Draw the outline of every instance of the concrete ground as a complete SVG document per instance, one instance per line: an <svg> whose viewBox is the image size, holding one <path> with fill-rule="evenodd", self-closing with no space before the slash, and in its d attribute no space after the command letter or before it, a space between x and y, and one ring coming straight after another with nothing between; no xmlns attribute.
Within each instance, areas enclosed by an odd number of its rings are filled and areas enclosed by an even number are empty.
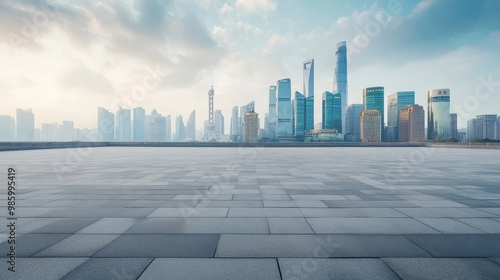
<svg viewBox="0 0 500 280"><path fill-rule="evenodd" d="M92 148L0 152L1 184L0 195L0 253L0 279L349 279L500 279L500 151L428 148L152 148L96 147ZM8 252L7 167L16 169L16 272L9 272L6 256Z"/></svg>

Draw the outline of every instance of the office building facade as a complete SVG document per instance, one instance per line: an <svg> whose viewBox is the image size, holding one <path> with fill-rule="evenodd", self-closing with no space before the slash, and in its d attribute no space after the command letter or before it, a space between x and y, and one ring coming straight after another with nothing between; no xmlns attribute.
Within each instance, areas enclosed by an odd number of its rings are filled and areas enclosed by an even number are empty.
<svg viewBox="0 0 500 280"><path fill-rule="evenodd" d="M258 142L259 126L259 121L258 114L253 111L255 110L251 109L245 114L244 119L245 126L244 124L245 131L244 136L245 134L244 142L247 143L256 143Z"/></svg>
<svg viewBox="0 0 500 280"><path fill-rule="evenodd" d="M385 115L384 108L384 87L371 87L363 89L363 110L377 110L380 112L381 122L381 135L384 135L384 119Z"/></svg>
<svg viewBox="0 0 500 280"><path fill-rule="evenodd" d="M346 110L346 114L345 123L346 123L345 130L345 141L353 142L357 142L360 138L359 134L360 128L359 129L360 119L360 114L363 110L363 104L352 104L347 106Z"/></svg>
<svg viewBox="0 0 500 280"><path fill-rule="evenodd" d="M131 120L130 109L127 109L120 107L117 112L115 117L115 121L116 129L115 136L117 141L126 142L132 141L131 140Z"/></svg>
<svg viewBox="0 0 500 280"><path fill-rule="evenodd" d="M275 139L276 137L276 123L277 119L276 116L276 103L277 99L276 92L276 86L272 85L269 88L269 127L268 138L271 139Z"/></svg>
<svg viewBox="0 0 500 280"><path fill-rule="evenodd" d="M138 107L133 109L133 141L136 142L141 142L145 141L146 137L146 131L145 127L146 123L145 116L145 111L142 107Z"/></svg>
<svg viewBox="0 0 500 280"><path fill-rule="evenodd" d="M16 111L16 139L19 141L33 141L34 139L34 115L31 109L26 110L18 109Z"/></svg>
<svg viewBox="0 0 500 280"><path fill-rule="evenodd" d="M15 119L10 116L4 115L0 115L0 141L14 141L15 139Z"/></svg>
<svg viewBox="0 0 500 280"><path fill-rule="evenodd" d="M434 89L428 91L428 110L427 127L428 131L427 134L428 140L446 140L451 137L450 116L450 89Z"/></svg>
<svg viewBox="0 0 500 280"><path fill-rule="evenodd" d="M388 96L387 125L387 127L394 127L393 137L389 137L385 140L391 142L398 141L398 132L399 114L401 109L406 106L415 104L415 91L401 91L392 94Z"/></svg>
<svg viewBox="0 0 500 280"><path fill-rule="evenodd" d="M345 123L345 111L347 107L348 101L348 89L347 66L347 52L346 41L341 41L336 46L335 58L336 56L336 63L334 75L334 81L333 92L340 93L341 99L341 129L338 131L344 131Z"/></svg>
<svg viewBox="0 0 500 280"><path fill-rule="evenodd" d="M327 91L322 94L322 129L334 129L338 131L336 132L342 133L342 122L341 93L332 93Z"/></svg>
<svg viewBox="0 0 500 280"><path fill-rule="evenodd" d="M398 121L399 133L399 142L425 142L425 113L423 107L419 105L407 105L400 110Z"/></svg>
<svg viewBox="0 0 500 280"><path fill-rule="evenodd" d="M105 142L110 141L114 141L115 136L114 135L114 128L115 124L114 119L114 114L110 112L104 108L100 107L98 107L98 141L103 141Z"/></svg>
<svg viewBox="0 0 500 280"><path fill-rule="evenodd" d="M277 97L276 106L277 120L276 124L276 128L277 138L289 138L293 137L293 116L292 112L291 91L291 83L290 79L282 79L277 81L276 92Z"/></svg>
<svg viewBox="0 0 500 280"><path fill-rule="evenodd" d="M381 134L382 136L381 125L381 114L379 110L363 110L360 114L360 142L382 142Z"/></svg>

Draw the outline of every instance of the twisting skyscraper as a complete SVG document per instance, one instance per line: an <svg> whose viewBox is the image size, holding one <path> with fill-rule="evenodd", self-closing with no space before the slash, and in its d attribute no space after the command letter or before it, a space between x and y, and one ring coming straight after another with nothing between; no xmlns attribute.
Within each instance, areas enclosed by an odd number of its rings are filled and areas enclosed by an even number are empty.
<svg viewBox="0 0 500 280"><path fill-rule="evenodd" d="M346 42L342 41L337 44L337 49L335 54L336 58L336 63L334 77L334 81L333 92L340 93L341 99L341 113L342 133L345 129L345 113L348 101L348 91L347 68L347 53Z"/></svg>

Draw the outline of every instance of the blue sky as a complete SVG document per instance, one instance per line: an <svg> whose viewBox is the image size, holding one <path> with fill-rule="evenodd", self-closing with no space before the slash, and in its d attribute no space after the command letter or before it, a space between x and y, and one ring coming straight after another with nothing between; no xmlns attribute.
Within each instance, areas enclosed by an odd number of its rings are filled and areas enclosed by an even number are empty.
<svg viewBox="0 0 500 280"><path fill-rule="evenodd" d="M16 108L34 108L36 125L73 120L78 128L96 128L98 105L115 111L117 106L132 107L142 106L149 114L155 107L159 113L188 116L193 109L197 109L197 126L201 127L207 116L207 92L214 84L216 109L221 109L226 119L226 131L229 132L231 108L256 100L256 112L263 117L267 110L268 87L281 78L291 78L293 91L302 91L301 62L315 58L316 123L321 121L321 93L333 89L334 55L336 42L346 41L348 46L349 104L362 102L362 88L373 86L384 86L387 95L396 91L416 90L416 102L427 110L426 92L434 88L451 88L452 111L459 113L459 126L465 126L465 121L479 114L500 112L500 52L500 0L475 1L435 0L334 1L270 0L128 1L12 0L0 2L0 64L0 113L14 116Z"/></svg>

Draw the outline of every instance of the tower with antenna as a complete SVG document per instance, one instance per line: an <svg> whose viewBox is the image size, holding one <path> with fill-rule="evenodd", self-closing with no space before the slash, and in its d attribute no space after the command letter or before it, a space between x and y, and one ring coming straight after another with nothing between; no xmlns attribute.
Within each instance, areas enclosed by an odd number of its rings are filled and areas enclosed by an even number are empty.
<svg viewBox="0 0 500 280"><path fill-rule="evenodd" d="M213 84L208 92L209 101L208 106L208 112L209 116L208 117L207 130L206 134L203 139L203 140L208 141L215 141L217 140L214 132L215 128L214 119L214 93Z"/></svg>

